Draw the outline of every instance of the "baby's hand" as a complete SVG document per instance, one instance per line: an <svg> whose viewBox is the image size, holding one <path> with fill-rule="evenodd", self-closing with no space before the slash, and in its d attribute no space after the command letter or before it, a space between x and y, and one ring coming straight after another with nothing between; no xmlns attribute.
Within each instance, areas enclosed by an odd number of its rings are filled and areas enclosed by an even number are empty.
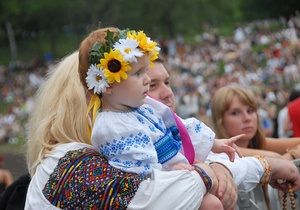
<svg viewBox="0 0 300 210"><path fill-rule="evenodd" d="M242 157L242 154L240 150L236 144L233 142L235 142L244 136L246 134L241 134L239 135L238 135L228 139L215 139L215 141L212 150L215 153L220 153L225 152L228 156L231 162L234 162L235 154L234 155L235 151L237 153L239 157Z"/></svg>
<svg viewBox="0 0 300 210"><path fill-rule="evenodd" d="M194 170L194 167L188 164L182 163L180 163L176 165L171 168L172 172L174 170L187 170L191 171Z"/></svg>

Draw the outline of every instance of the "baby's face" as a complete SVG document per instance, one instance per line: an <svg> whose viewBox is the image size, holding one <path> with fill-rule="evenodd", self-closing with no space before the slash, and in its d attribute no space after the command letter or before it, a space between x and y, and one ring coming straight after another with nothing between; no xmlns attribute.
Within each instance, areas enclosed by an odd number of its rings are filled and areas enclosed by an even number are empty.
<svg viewBox="0 0 300 210"><path fill-rule="evenodd" d="M150 61L148 55L144 55L144 56L137 58L137 62L130 63L131 71L127 71L128 79L123 80L119 83L115 82L111 85L112 89L112 93L114 96L113 103L119 107L120 111L127 111L142 105L145 100L145 98L148 94L150 82L151 81L147 74L148 69L150 64Z"/></svg>

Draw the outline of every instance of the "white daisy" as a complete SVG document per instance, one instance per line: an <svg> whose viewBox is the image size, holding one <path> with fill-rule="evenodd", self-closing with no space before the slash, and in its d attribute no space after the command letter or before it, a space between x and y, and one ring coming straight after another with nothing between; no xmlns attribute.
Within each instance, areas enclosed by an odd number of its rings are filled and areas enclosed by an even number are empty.
<svg viewBox="0 0 300 210"><path fill-rule="evenodd" d="M150 57L156 53L160 51L160 48L156 46L154 49L154 51L150 51L149 54L150 52Z"/></svg>
<svg viewBox="0 0 300 210"><path fill-rule="evenodd" d="M133 39L127 38L125 39L121 39L113 45L113 49L116 50L120 50L121 54L123 55L123 59L124 61L132 63L133 62L137 62L136 56L137 57L139 57L143 56L143 53L139 50L138 45L139 47L139 42Z"/></svg>
<svg viewBox="0 0 300 210"><path fill-rule="evenodd" d="M161 49L160 47L156 46L155 49L155 51L159 52Z"/></svg>
<svg viewBox="0 0 300 210"><path fill-rule="evenodd" d="M106 92L106 87L110 87L109 86L107 79L104 75L104 71L102 68L98 68L95 64L91 64L93 65L90 65L87 73L86 82L89 90L94 89L94 94L98 93L98 94Z"/></svg>
<svg viewBox="0 0 300 210"><path fill-rule="evenodd" d="M149 44L153 42L151 38L149 37L147 37L147 43Z"/></svg>

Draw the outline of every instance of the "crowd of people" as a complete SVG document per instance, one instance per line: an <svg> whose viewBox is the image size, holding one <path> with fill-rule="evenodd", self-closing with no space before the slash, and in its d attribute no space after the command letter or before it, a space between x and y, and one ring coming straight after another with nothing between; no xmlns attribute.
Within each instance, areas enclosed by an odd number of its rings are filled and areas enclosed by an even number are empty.
<svg viewBox="0 0 300 210"><path fill-rule="evenodd" d="M286 104L293 88L298 88L300 67L300 43L299 38L300 18L299 14L287 20L282 19L274 20L255 21L243 26L238 26L231 37L222 37L208 31L201 36L201 42L192 45L186 44L181 39L164 41L161 47L171 71L171 85L175 94L176 104L176 112L182 117L196 116L200 119L209 124L210 114L210 101L214 93L218 88L230 83L237 83L252 90L256 95L260 105L261 122L265 131L268 136L278 137L277 126L277 119L278 113ZM0 82L1 86L0 99L7 105L6 112L0 114L0 142L15 142L18 135L24 136L26 132L26 120L33 107L32 97L47 71L46 67L37 67L33 63L14 70L4 66L0 66Z"/></svg>
<svg viewBox="0 0 300 210"><path fill-rule="evenodd" d="M243 27L237 27L232 37L228 38L206 34L203 44L195 46L186 45L180 42L176 42L176 51L170 50L172 53L168 55L167 60L171 70L171 85L175 93L177 106L176 110L182 117L195 116L208 123L210 116L210 101L215 91L219 88L228 84L235 83L252 90L255 94L260 105L259 110L261 120L265 133L269 136L278 137L277 124L277 117L279 110L285 106L293 89L299 88L300 57L299 56L300 45L299 38L299 27L300 17L297 15L288 21L280 20L270 20L253 22ZM171 47L175 43L171 42Z"/></svg>
<svg viewBox="0 0 300 210"><path fill-rule="evenodd" d="M298 35L300 17L296 16L287 21L282 19L275 21L263 21L255 22L243 27L237 27L232 38L225 38L215 35L211 36L207 31L203 37L204 41L195 46L185 44L181 42L173 42L167 43L167 47L162 46L171 77L170 82L175 94L176 106L170 105L181 118L195 117L212 126L211 115L218 113L211 108L211 100L220 88L229 84L237 84L253 92L258 103L258 108L254 107L252 111L259 114L255 119L259 119L263 137L278 137L276 124L279 110L286 106L292 90L298 88L300 68L300 58L298 54L300 47ZM76 74L56 70L64 67L77 70L77 52L64 59L53 74L49 65L47 70L44 68L16 71L3 67L1 69L1 100L8 104L6 113L1 116L0 142L14 142L17 135L26 135L27 118L34 109L36 119L32 118L31 126L28 156L29 172L33 178L35 173L43 174L44 180L33 179L32 185L49 186L36 192L31 188L28 206L37 204L40 193L45 190L42 196L48 195L47 199L52 200L52 205L59 205L53 196L51 187L57 180L53 177L53 183L48 183L47 177L52 176L49 171L45 172L43 166L50 167L50 171L69 163L64 157L77 159L77 152L87 155L87 160L91 162L100 156L89 146L81 144L88 142L88 136L82 129L86 121L82 118L86 113L74 113L86 109L86 101L91 100L93 106L98 103L85 92L85 97L76 97L72 98L72 94L66 94L69 89L55 87L55 83L72 87L74 84L68 78L76 78ZM46 93L55 92L66 96L66 100L58 98L51 100L48 105L43 103L48 100L47 95L40 95L39 105L33 104L32 97L43 82L43 78L48 71L52 79L47 82L41 89ZM265 169L262 177L257 177L256 184L260 182L267 183L272 179L268 161L272 163L272 159L266 160L263 156L256 157L261 163L254 172ZM87 46L88 52L83 47L79 53L79 65L83 70L81 77L81 83L88 82L88 78L83 77L90 67L85 65L84 59L88 57L91 46ZM140 183L146 183L144 175L133 176L129 172L115 171L117 177L127 176L129 185L140 185ZM115 71L107 76L110 80L110 84L121 79L127 79L127 75L122 74L112 77ZM207 176L206 171L210 174L209 170L202 165L195 166L197 173L201 176ZM66 119L56 114L51 118L51 112L57 113L59 107L66 110L64 114L72 118L65 122ZM132 196L136 193L129 206L141 205L137 199L141 190L134 189ZM200 188L203 192L202 196L209 191L211 182L203 179L206 188ZM52 159L47 156L49 152L63 158L61 163L57 163L57 158ZM78 89L72 89L75 95L83 96L82 89L77 85ZM74 105L78 104L82 109L77 110L65 105L70 102ZM110 168L105 158L100 157L103 167ZM104 86L97 95L100 99L108 86ZM82 169L78 167L78 176L84 175ZM232 136L220 136L221 133L216 132L219 138L228 138ZM150 61L154 60L153 55L150 49L149 54ZM129 205L118 201L112 205ZM47 105L57 107L57 110L48 109ZM288 152L289 159L294 159L293 153ZM74 154L66 153L65 149L73 150ZM38 119L44 119L46 124L40 124ZM140 37L134 33L127 38ZM282 187L271 180L270 184ZM158 205L160 198L155 202L150 204ZM136 74L141 75L143 70L138 70ZM121 66L121 70L125 72L131 69L127 70ZM59 77L62 73L66 74L64 78ZM46 141L40 145L39 139ZM144 48L149 50L151 43ZM185 201L191 205L191 199ZM100 60L102 66L107 65ZM280 174L280 176L288 176L288 174ZM235 170L228 166L231 172ZM289 166L295 173L295 168ZM278 169L271 167L274 172ZM134 52L137 57L142 56ZM79 122L73 124L73 114L75 122ZM49 128L46 123L52 124ZM63 200L67 206L68 201ZM131 63L133 58L128 58ZM139 59L136 63L142 63ZM128 196L125 192L122 196ZM200 203L194 203L197 207ZM277 26L276 30L271 27ZM255 47L260 49L255 51ZM51 131L46 132L51 127ZM254 148L264 148L259 146ZM155 172L160 176L160 172Z"/></svg>
<svg viewBox="0 0 300 210"><path fill-rule="evenodd" d="M288 185L277 180L282 179L291 184L289 190L296 191L300 186L300 179L297 167L290 161L261 156L238 158L233 163L227 158L201 163L195 147L189 139L189 132L199 133L207 130L200 120L196 126L192 125L196 118L184 120L172 113L171 104L167 106L160 102L148 103L147 96L154 97L153 90L160 93L167 88L170 96L174 94L166 84L156 89L152 70L149 66L157 68L150 63L157 61L156 44L142 32L119 30L115 28L101 28L90 33L83 41L78 50L65 57L47 76L45 82L40 86L36 99L35 109L30 117L27 153L27 163L31 179L26 198L25 210L40 207L53 209L70 207L116 209L154 209L158 208L173 209L208 209L202 205L208 192L213 194L217 205L221 209L233 209L237 199L236 189L241 187L247 191L258 185L265 186L269 184L273 187L288 192ZM123 126L119 126L120 130L128 131L119 137L113 137L112 144L105 144L106 150L93 147L90 137L91 127L95 126L103 110L110 113L118 110L118 114L125 116L119 119L124 120L135 115L140 124L146 124L145 128L151 136L158 132L167 131L165 135L160 135L160 139L156 142L142 131L136 134L132 134ZM125 170L133 159L137 160L137 165L142 165L143 161L150 164L147 159L155 158L148 154L144 156L142 150L150 140L153 144L158 155L158 163L163 164L167 161L172 161L176 154L190 161L177 163L169 170L161 170L144 165L144 169L150 168L150 173L133 173ZM128 100L120 86L126 85L129 90L140 85L140 95L137 91L134 97L140 101L145 100L145 104L141 106L132 99ZM112 159L108 159L106 155L114 153L119 148L118 154L111 155L119 169L109 164ZM122 158L118 159L118 155L123 153L129 156L122 167ZM109 132L96 141L106 141L111 137ZM203 141L202 144L210 144L214 136L212 131L208 141ZM156 111L162 114L161 118L156 121L154 115ZM178 124L165 130L163 124L170 125ZM92 131L92 136L99 130L96 126ZM115 97L116 94L122 92L125 96ZM160 96L155 100L162 101ZM118 126L116 122L110 126ZM132 124L125 122L128 127ZM220 168L216 171L216 164ZM169 101L174 105L174 100ZM216 209L210 205L210 209ZM134 149L137 153L133 154Z"/></svg>
<svg viewBox="0 0 300 210"><path fill-rule="evenodd" d="M45 68L39 67L30 70L24 69L13 70L9 68L4 66L0 66L0 83L1 88L0 97L2 108L4 112L0 112L0 143L8 142L11 143L17 143L18 137L22 137L26 136L26 128L28 117L34 106L33 97L37 89L41 83L43 79L45 71Z"/></svg>

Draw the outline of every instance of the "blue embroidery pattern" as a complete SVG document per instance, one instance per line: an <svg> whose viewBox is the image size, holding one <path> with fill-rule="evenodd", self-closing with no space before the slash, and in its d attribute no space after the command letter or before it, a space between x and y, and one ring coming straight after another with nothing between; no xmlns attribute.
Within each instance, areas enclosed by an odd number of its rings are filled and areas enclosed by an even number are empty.
<svg viewBox="0 0 300 210"><path fill-rule="evenodd" d="M156 127L155 128L160 130L160 131L164 132L164 128L163 130L162 125L163 122L161 118L157 116L154 116L154 111L148 107L141 107L135 110L137 112L144 117L150 122L151 122L152 125ZM149 118L149 114L153 117L158 119L156 123L150 116ZM151 131L153 131L152 127L151 129L150 127ZM146 111L149 112L149 113L146 113Z"/></svg>
<svg viewBox="0 0 300 210"><path fill-rule="evenodd" d="M153 110L148 107L145 107L145 111L146 110L151 114L153 115L154 114Z"/></svg>
<svg viewBox="0 0 300 210"><path fill-rule="evenodd" d="M155 147L157 152L158 158L158 162L162 164L166 162L176 155L179 151L181 147L181 143L175 139L173 137L171 130L167 130L167 132L165 136L164 136L156 142L154 144Z"/></svg>
<svg viewBox="0 0 300 210"><path fill-rule="evenodd" d="M195 131L196 133L200 133L201 131L201 127L200 123L197 123L196 127L195 125Z"/></svg>
<svg viewBox="0 0 300 210"><path fill-rule="evenodd" d="M150 137L140 132L136 135L131 134L128 138L124 137L123 137L119 140L115 139L114 138L113 143L106 143L106 145L100 145L100 153L107 157L111 157L111 161L119 163L122 165L129 168L135 166L140 166L141 164L142 163L137 160L127 161L123 161L118 158L113 158L116 156L123 154L124 151L128 151L132 148L144 148L151 143Z"/></svg>
<svg viewBox="0 0 300 210"><path fill-rule="evenodd" d="M137 116L138 121L142 124L144 124L143 118L141 116Z"/></svg>

